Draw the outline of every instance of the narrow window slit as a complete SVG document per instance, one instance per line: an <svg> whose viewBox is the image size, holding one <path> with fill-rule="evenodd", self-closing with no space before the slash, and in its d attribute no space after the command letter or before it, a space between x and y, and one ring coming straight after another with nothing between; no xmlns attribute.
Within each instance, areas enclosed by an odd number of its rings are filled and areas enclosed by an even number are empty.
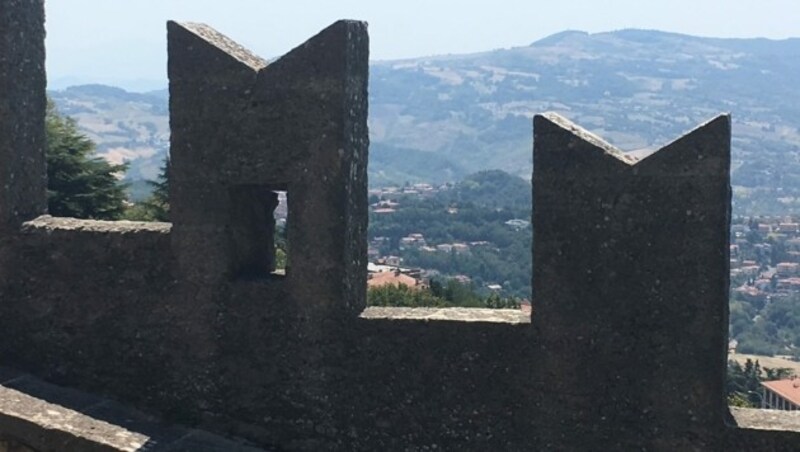
<svg viewBox="0 0 800 452"><path fill-rule="evenodd" d="M289 249L287 229L288 221L288 194L285 186L241 185L231 188L231 237L234 244L235 256L235 264L234 273L237 278L246 279L253 279L269 277L283 278L287 274Z"/></svg>
<svg viewBox="0 0 800 452"><path fill-rule="evenodd" d="M273 211L274 230L273 251L273 259L271 269L271 273L277 275L285 275L287 270L288 252L289 247L287 230L288 224L288 196L285 190L273 191L277 196L277 205Z"/></svg>

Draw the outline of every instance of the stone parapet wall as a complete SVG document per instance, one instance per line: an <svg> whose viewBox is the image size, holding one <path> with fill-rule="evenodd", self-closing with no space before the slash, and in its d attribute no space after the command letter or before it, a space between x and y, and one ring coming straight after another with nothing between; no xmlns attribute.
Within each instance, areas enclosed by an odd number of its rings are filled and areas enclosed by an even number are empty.
<svg viewBox="0 0 800 452"><path fill-rule="evenodd" d="M105 294L109 298L104 302L112 304L114 299L126 299L127 295L152 290L171 282L170 224L164 223L108 222L43 216L23 224L19 233L13 236L4 252L7 261L14 261L5 270L6 279L0 284L14 286L16 291L47 291L54 297L76 297L73 291L85 284L87 292L82 305L102 302L90 293Z"/></svg>
<svg viewBox="0 0 800 452"><path fill-rule="evenodd" d="M76 381L93 389L100 389L109 374L127 381L145 382L151 377L155 365L169 327L169 319L163 313L162 296L174 282L171 273L170 228L169 224L88 221L44 216L23 224L18 233L4 238L0 247L0 354L4 359L58 380L69 382Z"/></svg>
<svg viewBox="0 0 800 452"><path fill-rule="evenodd" d="M201 451L256 452L260 450L242 441L231 441L210 433L179 426L165 424L158 419L114 401L83 392L46 383L34 377L5 368L0 368L0 452L72 452Z"/></svg>
<svg viewBox="0 0 800 452"><path fill-rule="evenodd" d="M551 352L540 363L550 374L563 376L550 382L554 393L540 401L545 410L556 415L538 426L537 433L545 437L555 433L553 444L570 444L559 432L566 424L580 425L590 430L573 437L582 442L585 436L594 436L599 443L621 435L640 436L642 444L659 444L656 436L705 435L712 449L719 443L711 432L723 428L725 404L724 388L728 321L728 244L730 216L730 116L720 115L643 159L634 159L559 115L548 113L534 117L533 230L533 325L541 341Z"/></svg>
<svg viewBox="0 0 800 452"><path fill-rule="evenodd" d="M366 289L368 36L365 22L338 21L270 65L204 24L168 23L172 170L170 201L172 224L109 223L42 216L43 119L43 13L41 1L0 0L0 34L30 36L30 41L13 40L11 56L27 48L32 61L16 73L0 62L0 87L23 86L31 92L0 91L0 362L57 382L115 398L174 420L249 439L270 450L734 450L741 449L800 450L800 432L738 428L723 403L727 323L730 117L721 115L639 162L556 114L534 118L533 317L514 311L365 308ZM285 273L272 272L276 190L288 197L288 265ZM30 122L8 122L8 108L28 101Z"/></svg>

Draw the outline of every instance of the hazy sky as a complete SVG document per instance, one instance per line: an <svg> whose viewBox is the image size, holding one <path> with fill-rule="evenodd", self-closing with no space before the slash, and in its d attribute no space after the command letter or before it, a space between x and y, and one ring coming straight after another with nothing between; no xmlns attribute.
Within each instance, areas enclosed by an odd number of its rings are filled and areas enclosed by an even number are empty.
<svg viewBox="0 0 800 452"><path fill-rule="evenodd" d="M131 89L151 89L166 86L166 20L205 22L264 57L272 58L283 54L337 19L347 18L369 21L372 59L390 59L452 53L466 53L525 45L551 34L568 29L596 32L628 28L644 28L715 37L765 37L775 39L800 36L800 0L440 0L281 0L46 0L48 67L51 86L59 88L69 84L90 82L111 83Z"/></svg>

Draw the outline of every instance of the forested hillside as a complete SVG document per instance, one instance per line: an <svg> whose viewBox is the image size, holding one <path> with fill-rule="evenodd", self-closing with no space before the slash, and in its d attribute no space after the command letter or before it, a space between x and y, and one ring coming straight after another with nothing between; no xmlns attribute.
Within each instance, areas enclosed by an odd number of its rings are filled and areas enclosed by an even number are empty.
<svg viewBox="0 0 800 452"><path fill-rule="evenodd" d="M372 213L370 220L369 236L381 255L400 255L404 260L404 265L433 270L444 276L467 275L477 289L490 285L501 285L504 294L526 298L530 298L531 248L532 235L529 222L531 211L531 186L529 182L501 171L487 171L471 175L459 183L441 190L430 196L408 195L391 196L400 204L393 213ZM415 245L403 246L402 239L410 234L422 234L426 246ZM506 224L511 220L521 220L523 225ZM462 251L450 248L453 244L463 245ZM444 245L445 249L434 249L438 245Z"/></svg>
<svg viewBox="0 0 800 452"><path fill-rule="evenodd" d="M470 258L453 260L443 254L404 250L410 262L450 273L469 273L486 283L508 284L514 293L525 294L530 265L525 238L503 222L530 217L530 188L518 186L531 177L532 115L554 109L625 150L637 152L665 144L698 123L724 110L733 113L733 158L734 212L739 215L760 214L787 215L800 211L800 45L800 40L728 39L701 38L653 31L624 30L606 33L564 32L522 47L473 54L372 62L370 85L370 184L374 187L420 182L454 183L480 170L502 169L523 179L494 178L489 171L470 177L431 198L407 198L394 216L372 216L373 235L388 237L394 250L405 233L422 232L431 243L490 242L492 247L471 246ZM98 154L113 162L130 161L127 178L140 199L147 186L142 180L156 178L169 144L167 90L134 94L112 87L88 85L50 93L62 112L76 118L81 129L96 143Z"/></svg>
<svg viewBox="0 0 800 452"><path fill-rule="evenodd" d="M740 214L760 213L782 214L800 212L800 40L730 39L702 38L654 31L624 30L606 33L564 32L522 47L473 54L373 62L371 69L369 122L371 138L370 182L373 186L422 181L434 183L456 181L472 172L498 168L527 179L531 176L532 115L545 111L557 111L628 152L660 147L701 122L723 111L733 114L733 157L734 211ZM50 93L63 112L76 118L82 128L98 145L98 153L113 161L130 160L129 179L154 178L168 147L167 91L137 94L95 84Z"/></svg>

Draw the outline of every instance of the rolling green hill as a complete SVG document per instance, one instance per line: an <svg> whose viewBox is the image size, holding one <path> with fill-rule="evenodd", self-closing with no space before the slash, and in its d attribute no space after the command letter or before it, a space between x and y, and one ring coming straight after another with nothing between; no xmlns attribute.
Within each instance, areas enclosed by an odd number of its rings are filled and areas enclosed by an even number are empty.
<svg viewBox="0 0 800 452"><path fill-rule="evenodd" d="M573 31L560 33L526 46L467 55L449 55L397 61L380 61L372 63L370 84L371 184L378 185L426 180L433 182L452 181L479 170L500 169L529 179L531 172L532 115L544 111L557 111L624 150L637 151L660 147L719 112L733 113L733 161L734 208L737 213L800 213L800 38L777 41L762 39L715 39L644 30L623 30L596 34ZM168 145L167 95L165 91L138 94L93 84L50 93L64 113L77 117L81 127L99 144L99 153L113 160L130 159L132 179L154 177Z"/></svg>

